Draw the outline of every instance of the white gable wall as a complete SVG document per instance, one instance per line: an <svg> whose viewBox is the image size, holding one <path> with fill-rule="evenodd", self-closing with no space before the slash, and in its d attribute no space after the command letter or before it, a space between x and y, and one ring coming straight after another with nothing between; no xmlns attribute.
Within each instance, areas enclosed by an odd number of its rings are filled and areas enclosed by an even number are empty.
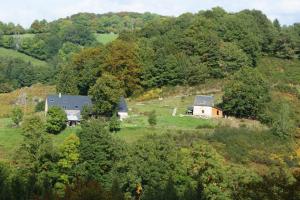
<svg viewBox="0 0 300 200"><path fill-rule="evenodd" d="M128 118L128 113L126 112L118 112L118 116L119 116L121 121L122 121L127 118Z"/></svg>
<svg viewBox="0 0 300 200"><path fill-rule="evenodd" d="M212 116L212 107L208 106L194 106L193 110L193 114L194 116L198 116L206 118L211 118Z"/></svg>

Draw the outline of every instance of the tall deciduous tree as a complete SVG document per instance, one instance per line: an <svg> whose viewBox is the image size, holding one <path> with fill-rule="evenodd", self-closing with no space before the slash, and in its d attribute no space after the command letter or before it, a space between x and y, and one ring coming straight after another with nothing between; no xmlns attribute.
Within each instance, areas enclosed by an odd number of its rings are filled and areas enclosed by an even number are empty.
<svg viewBox="0 0 300 200"><path fill-rule="evenodd" d="M225 86L224 90L223 101L222 105L223 109L226 114L231 115L238 117L244 117L249 118L256 119L263 110L266 103L270 101L269 91L268 84L260 73L255 69L248 67L246 67L241 69L241 70L234 74L231 81Z"/></svg>
<svg viewBox="0 0 300 200"><path fill-rule="evenodd" d="M125 89L126 94L129 95L140 92L141 86L141 82L140 78L141 72L141 67L138 55L138 46L133 42L128 42L120 40L115 40L112 44L108 46L108 52L106 56L104 64L105 70L115 76L121 81L123 82Z"/></svg>
<svg viewBox="0 0 300 200"><path fill-rule="evenodd" d="M100 115L111 116L116 111L118 103L120 99L120 98L124 93L122 87L122 82L120 81L115 77L111 75L107 74L103 74L97 81L95 85L90 89L89 94L92 98L92 99L94 106L94 112L96 115Z"/></svg>
<svg viewBox="0 0 300 200"><path fill-rule="evenodd" d="M99 120L91 120L88 122L83 124L82 129L78 132L78 136L80 140L79 150L80 156L80 169L79 173L81 173L83 177L101 182L105 186L111 186L112 182L112 169L115 164L115 162L119 160L122 154L120 150L121 146L114 140L112 136L109 132L104 122Z"/></svg>

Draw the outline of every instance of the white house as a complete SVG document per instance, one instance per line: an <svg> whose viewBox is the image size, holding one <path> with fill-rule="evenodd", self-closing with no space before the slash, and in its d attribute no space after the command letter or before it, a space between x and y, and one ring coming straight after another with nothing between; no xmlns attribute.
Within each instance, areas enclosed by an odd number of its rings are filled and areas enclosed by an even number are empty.
<svg viewBox="0 0 300 200"><path fill-rule="evenodd" d="M120 101L118 105L118 115L121 121L122 121L127 118L128 118L128 107L124 97L122 97L121 96Z"/></svg>
<svg viewBox="0 0 300 200"><path fill-rule="evenodd" d="M195 97L193 108L193 115L196 116L204 118L218 118L223 117L223 114L221 109L214 107L214 97L212 96L199 95Z"/></svg>
<svg viewBox="0 0 300 200"><path fill-rule="evenodd" d="M81 121L81 112L84 106L91 106L92 104L90 97L86 96L63 95L60 94L58 95L51 95L47 96L45 103L45 113L47 113L49 108L54 106L59 107L64 110L67 116L69 126L75 125Z"/></svg>

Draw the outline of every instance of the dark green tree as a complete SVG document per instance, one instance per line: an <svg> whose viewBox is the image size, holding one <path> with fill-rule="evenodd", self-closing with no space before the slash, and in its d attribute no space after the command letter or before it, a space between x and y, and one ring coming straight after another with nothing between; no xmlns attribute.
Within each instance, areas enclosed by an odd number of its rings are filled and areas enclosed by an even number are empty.
<svg viewBox="0 0 300 200"><path fill-rule="evenodd" d="M95 85L90 89L89 94L92 98L92 99L94 106L94 113L98 116L110 116L114 113L116 112L117 106L121 96L123 96L124 92L122 88L122 82L121 82L115 77L111 75L107 74L103 74L97 81Z"/></svg>
<svg viewBox="0 0 300 200"><path fill-rule="evenodd" d="M109 124L109 128L110 132L115 132L113 133L120 131L121 129L121 122L119 118L115 113L110 119Z"/></svg>
<svg viewBox="0 0 300 200"><path fill-rule="evenodd" d="M109 132L106 123L100 120L91 119L91 120L87 122L82 125L82 129L78 132L78 136L80 140L79 150L80 156L78 173L85 178L101 182L105 186L111 187L112 183L112 170L116 162L122 157L122 153L120 144L114 140L112 136Z"/></svg>
<svg viewBox="0 0 300 200"><path fill-rule="evenodd" d="M226 115L232 115L238 117L244 117L248 118L257 119L260 113L262 113L265 105L270 101L269 89L266 81L262 75L255 69L249 67L245 67L235 73L230 82L225 86L224 91L222 107Z"/></svg>

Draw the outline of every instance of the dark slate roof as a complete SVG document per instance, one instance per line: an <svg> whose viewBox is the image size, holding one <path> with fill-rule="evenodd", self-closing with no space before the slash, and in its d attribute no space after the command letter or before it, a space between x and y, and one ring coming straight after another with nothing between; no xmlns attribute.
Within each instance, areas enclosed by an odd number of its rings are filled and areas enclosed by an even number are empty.
<svg viewBox="0 0 300 200"><path fill-rule="evenodd" d="M124 97L122 97L121 96L120 101L118 105L118 112L128 112L128 107Z"/></svg>
<svg viewBox="0 0 300 200"><path fill-rule="evenodd" d="M194 106L209 106L213 107L214 105L214 97L212 96L199 95L195 97Z"/></svg>
<svg viewBox="0 0 300 200"><path fill-rule="evenodd" d="M60 95L50 95L46 98L49 107L56 106L60 107L65 110L78 110L82 111L84 105L92 105L92 103L90 97L86 96L81 96L65 95L61 95L61 97L58 96Z"/></svg>

